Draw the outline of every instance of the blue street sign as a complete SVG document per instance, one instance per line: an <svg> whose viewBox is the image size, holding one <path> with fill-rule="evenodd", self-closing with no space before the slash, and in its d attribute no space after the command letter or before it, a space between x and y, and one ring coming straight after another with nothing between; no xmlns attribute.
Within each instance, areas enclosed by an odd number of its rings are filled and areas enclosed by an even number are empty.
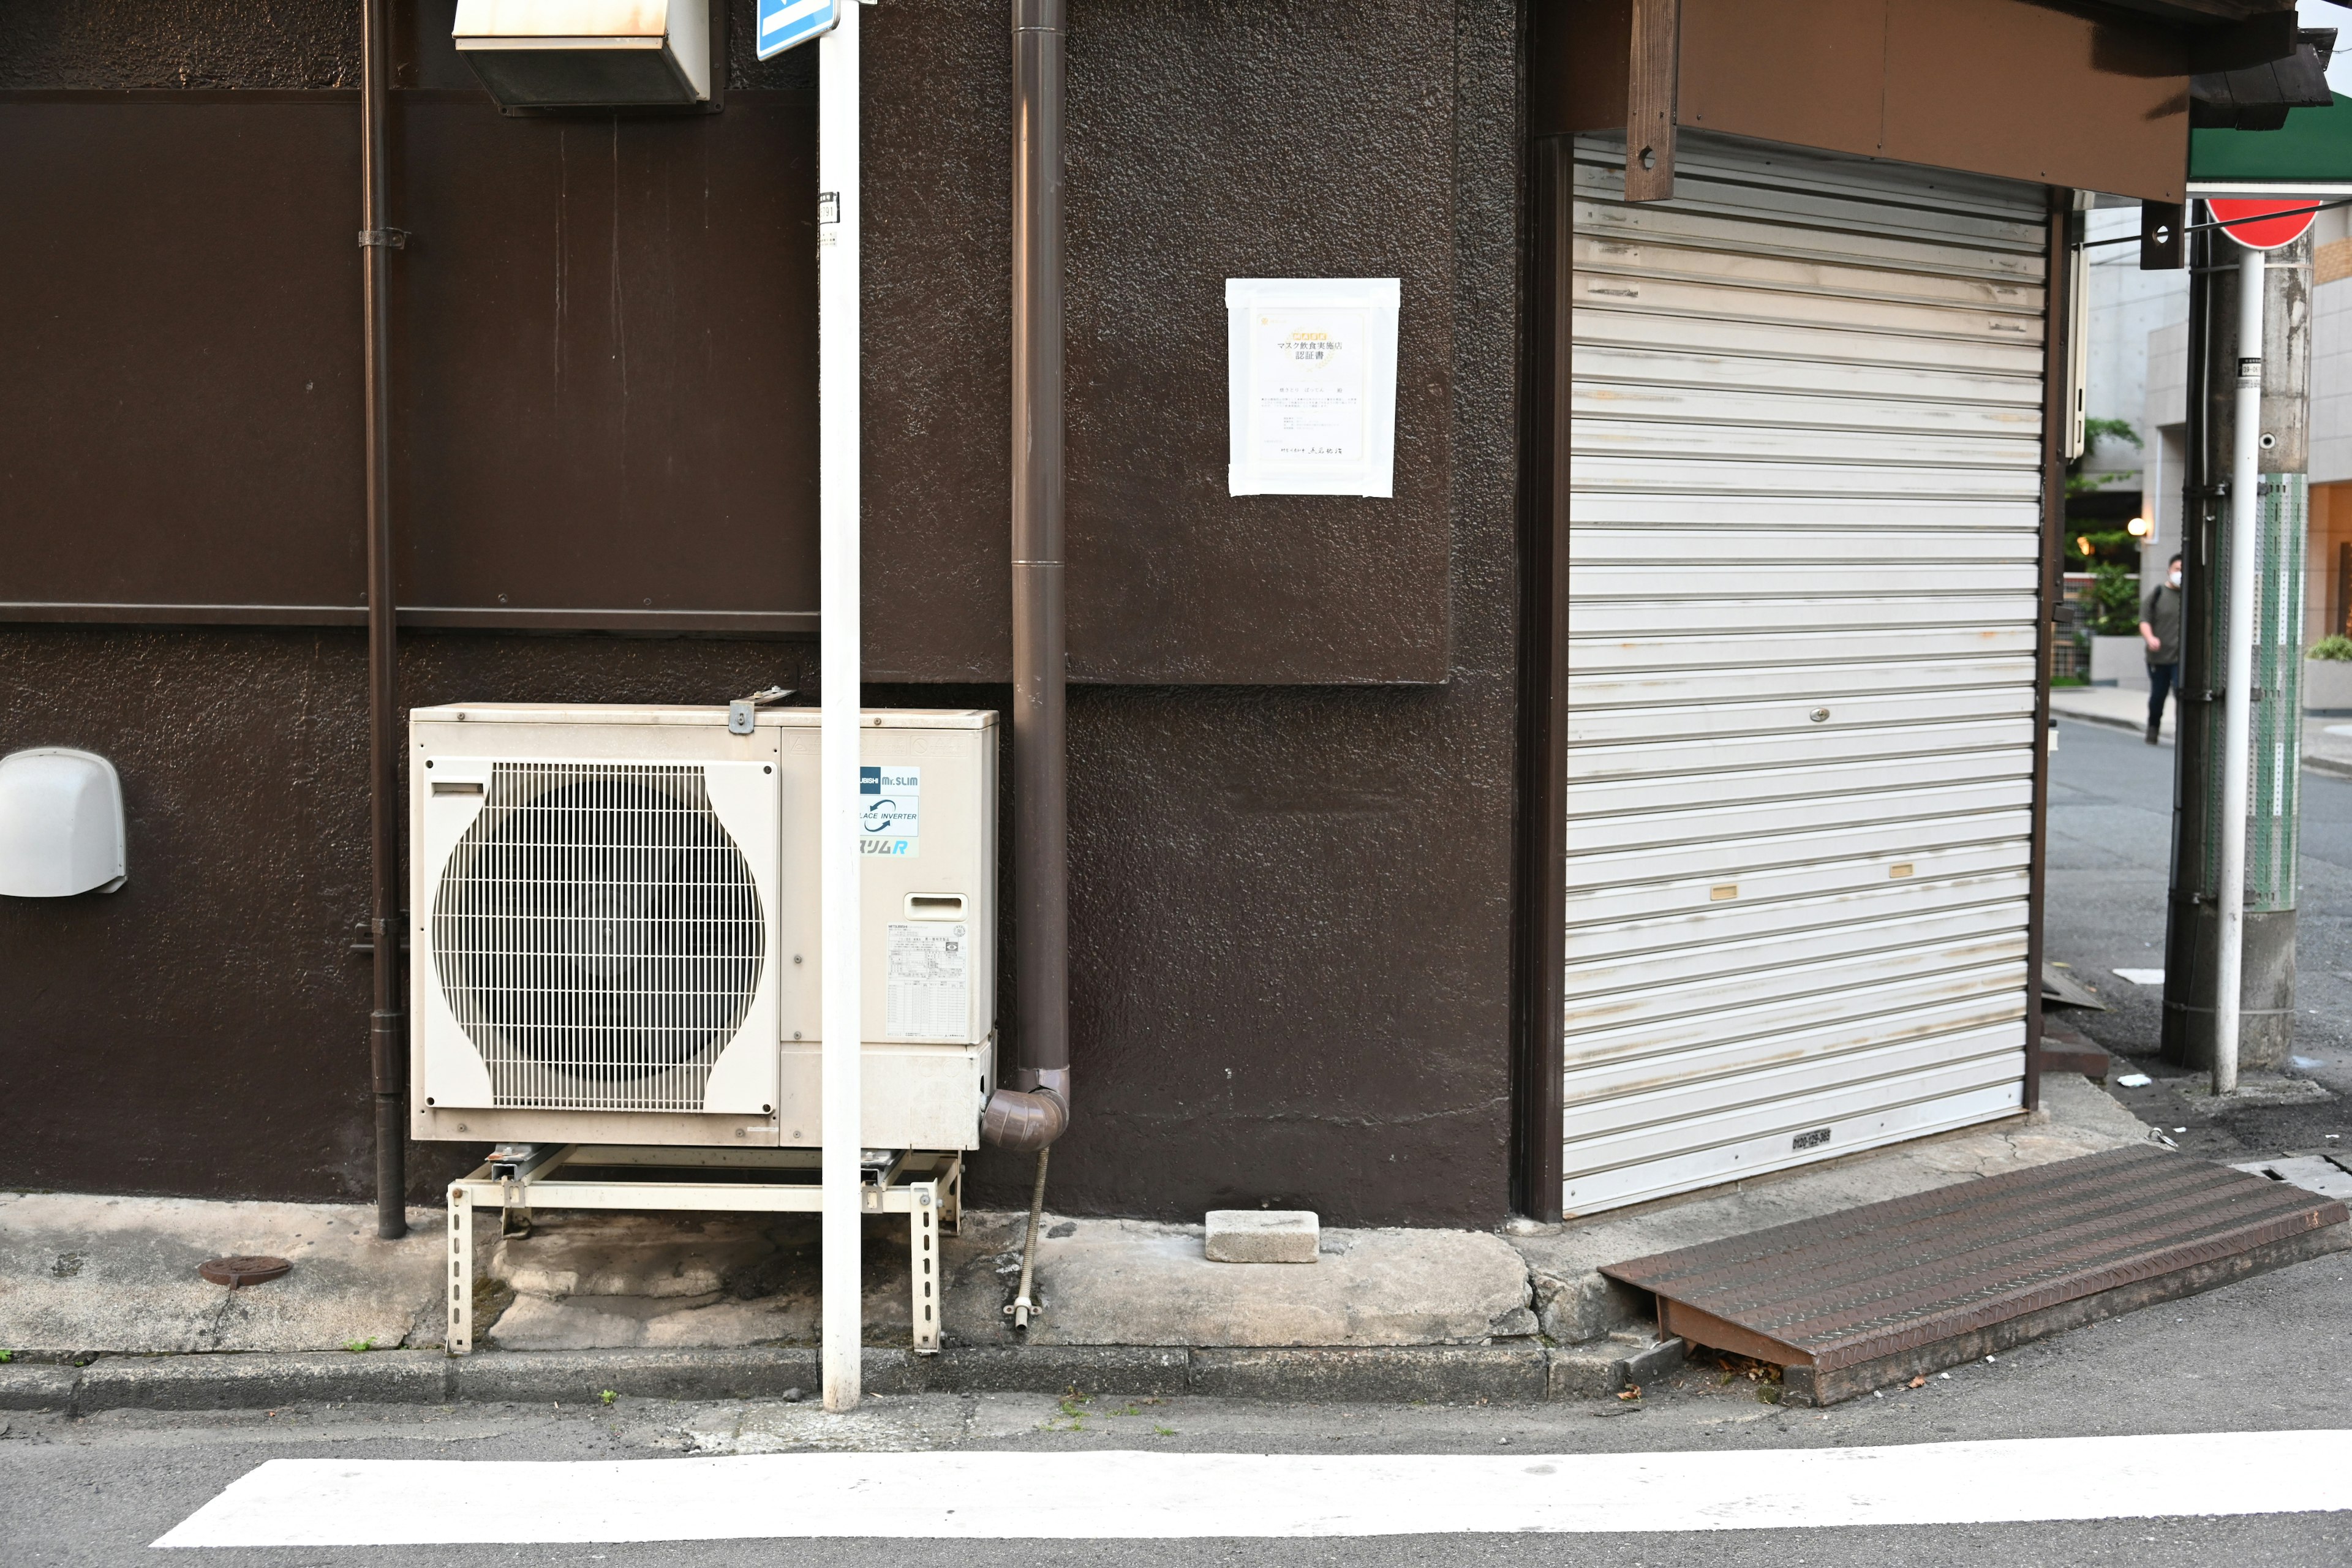
<svg viewBox="0 0 2352 1568"><path fill-rule="evenodd" d="M840 0L757 0L758 58L764 59L829 32L838 24Z"/></svg>

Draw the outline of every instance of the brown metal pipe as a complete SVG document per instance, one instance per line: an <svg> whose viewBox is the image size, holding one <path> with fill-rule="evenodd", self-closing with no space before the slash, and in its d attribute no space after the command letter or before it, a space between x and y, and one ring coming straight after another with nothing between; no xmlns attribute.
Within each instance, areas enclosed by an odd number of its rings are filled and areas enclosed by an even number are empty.
<svg viewBox="0 0 2352 1568"><path fill-rule="evenodd" d="M1066 1129L1069 1114L1063 504L1064 436L1062 216L1065 0L1013 0L1014 105L1012 391L1012 531L1013 687L1014 893L1018 1037L1015 1064L982 1114L982 1138L1013 1150L1043 1150Z"/></svg>
<svg viewBox="0 0 2352 1568"><path fill-rule="evenodd" d="M375 1181L379 1236L389 1240L405 1236L405 1101L407 1060L400 985L402 934L399 847L402 745L397 702L396 602L389 489L387 254L402 237L386 224L387 0L362 0L362 226L366 501L373 977L371 1047L374 1111Z"/></svg>

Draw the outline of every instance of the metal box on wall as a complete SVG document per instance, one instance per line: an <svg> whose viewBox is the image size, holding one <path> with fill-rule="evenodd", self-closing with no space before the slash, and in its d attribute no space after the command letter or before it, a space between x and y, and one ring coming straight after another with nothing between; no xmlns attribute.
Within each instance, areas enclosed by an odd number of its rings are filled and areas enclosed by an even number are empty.
<svg viewBox="0 0 2352 1568"><path fill-rule="evenodd" d="M559 108L688 105L711 98L710 16L709 0L458 0L453 40L487 89L503 105L519 108Z"/></svg>

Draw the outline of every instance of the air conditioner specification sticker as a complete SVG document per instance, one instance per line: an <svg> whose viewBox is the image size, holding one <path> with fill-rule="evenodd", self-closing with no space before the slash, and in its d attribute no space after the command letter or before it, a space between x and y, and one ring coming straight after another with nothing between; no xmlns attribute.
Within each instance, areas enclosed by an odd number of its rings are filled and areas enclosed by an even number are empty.
<svg viewBox="0 0 2352 1568"><path fill-rule="evenodd" d="M909 859L920 856L920 765L860 765L860 854Z"/></svg>
<svg viewBox="0 0 2352 1568"><path fill-rule="evenodd" d="M936 921L911 921L887 924L885 1037L891 1039L965 1039L968 1026L970 984L969 926Z"/></svg>

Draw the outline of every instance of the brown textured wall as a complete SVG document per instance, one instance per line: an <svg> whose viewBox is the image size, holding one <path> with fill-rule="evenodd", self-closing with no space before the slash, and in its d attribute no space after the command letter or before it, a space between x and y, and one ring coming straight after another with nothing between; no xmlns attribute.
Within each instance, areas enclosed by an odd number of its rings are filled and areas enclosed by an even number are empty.
<svg viewBox="0 0 2352 1568"><path fill-rule="evenodd" d="M299 1198L364 1197L371 1177L367 1026L369 960L349 951L363 936L368 903L364 636L347 630L16 627L0 628L0 753L39 745L76 746L110 757L124 781L130 879L120 891L66 900L0 900L0 1078L9 1085L7 1135L0 1140L0 1185ZM454 700L723 700L774 680L804 681L800 644L446 634L405 638L403 695L414 705ZM456 1152L414 1163L412 1194L425 1202L459 1157Z"/></svg>
<svg viewBox="0 0 2352 1568"><path fill-rule="evenodd" d="M1417 416L1446 453L1433 493L1447 619L1440 686L1095 686L1071 694L1074 1027L1079 1114L1054 1164L1056 1207L1182 1217L1225 1203L1313 1205L1334 1223L1492 1223L1507 1206L1514 677L1517 17L1511 0L1075 1L1072 104L1073 368L1110 363L1122 315L1157 308L1150 252L1168 256L1167 298L1193 310L1239 256L1224 207L1251 211L1263 231L1247 266L1275 276L1360 267L1419 279L1439 390ZM52 742L101 751L121 767L133 809L131 886L104 899L0 904L0 994L33 1000L0 1012L0 1079L13 1088L0 1184L212 1194L358 1196L366 1178L365 963L345 952L365 908L360 640L350 633L0 626L0 751ZM939 56L868 79L876 132L906 192L877 248L926 226L941 235L931 269L877 267L868 323L919 306L943 324L925 336L869 338L869 377L906 376L909 396L870 399L871 505L950 509L966 522L939 535L974 604L1003 600L1006 7L961 0L901 0L939 30ZM437 634L408 639L404 699L719 700L771 679L814 681L805 644ZM1198 403L1199 387L1146 376L1115 389L1073 375L1074 499L1103 531L1083 569L1132 578L1134 615L1150 612L1158 551L1116 538L1123 484L1160 484L1160 409ZM1376 532L1328 533L1330 574L1283 634L1364 626L1345 587L1382 564ZM1325 163L1339 186L1422 212L1375 252L1297 188ZM1170 542L1193 571L1258 526L1319 527L1307 515L1245 519L1198 501L1185 528L1233 536ZM1003 703L990 687L874 686L871 701ZM981 1202L1024 1197L1024 1164L984 1154L974 1173ZM989 673L980 658L924 669L933 678ZM181 5L227 26L257 7ZM908 614L870 584L868 615ZM452 1155L415 1165L420 1194ZM1179 354L1153 374L1198 375ZM1150 225L1140 247L1112 232Z"/></svg>
<svg viewBox="0 0 2352 1568"><path fill-rule="evenodd" d="M1451 174L1458 126L1453 3L1202 5L1179 0L1072 6L1067 43L1066 321L1069 655L1073 679L1135 683L1430 683L1446 679L1455 436L1451 396L1470 311L1496 304L1461 288ZM1009 345L1006 0L893 0L866 21L866 169L916 171L914 178L875 177L867 204L867 607L872 668L895 679L1003 679L1009 671L1009 565L1004 515ZM1228 495L1226 279L1395 276L1401 284L1394 499Z"/></svg>

